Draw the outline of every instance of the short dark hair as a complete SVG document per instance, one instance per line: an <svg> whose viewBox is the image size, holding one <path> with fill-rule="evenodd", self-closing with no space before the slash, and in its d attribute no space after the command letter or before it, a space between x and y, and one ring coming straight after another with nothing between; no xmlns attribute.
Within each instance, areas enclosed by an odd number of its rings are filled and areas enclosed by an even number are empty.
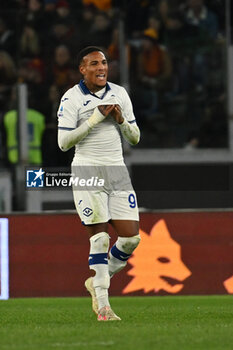
<svg viewBox="0 0 233 350"><path fill-rule="evenodd" d="M78 65L79 67L82 62L83 58L84 57L89 54L93 52L99 51L103 53L106 57L106 54L103 49L99 48L101 47L93 46L89 46L81 50L78 54Z"/></svg>

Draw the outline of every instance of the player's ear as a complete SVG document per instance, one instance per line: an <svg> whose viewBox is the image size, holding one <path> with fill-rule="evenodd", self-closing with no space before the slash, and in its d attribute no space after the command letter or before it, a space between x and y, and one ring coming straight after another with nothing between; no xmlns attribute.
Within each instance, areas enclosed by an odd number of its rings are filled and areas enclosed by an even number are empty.
<svg viewBox="0 0 233 350"><path fill-rule="evenodd" d="M82 75L86 74L85 73L85 67L82 63L79 67L79 70Z"/></svg>

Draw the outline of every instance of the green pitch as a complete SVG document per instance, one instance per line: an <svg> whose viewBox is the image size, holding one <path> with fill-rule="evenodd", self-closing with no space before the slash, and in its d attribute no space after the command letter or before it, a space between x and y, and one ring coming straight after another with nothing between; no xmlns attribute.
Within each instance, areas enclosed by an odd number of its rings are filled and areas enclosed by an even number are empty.
<svg viewBox="0 0 233 350"><path fill-rule="evenodd" d="M233 296L187 297L178 296L174 297L111 297L111 303L114 310L122 319L122 321L108 322L96 322L96 316L92 313L89 298L56 298L14 299L7 301L0 301L0 350L22 350L26 349L31 350L37 349L44 350L54 349L63 350L83 349L92 350L104 349L125 350L149 350L153 349L160 350L187 350L195 349L211 350L215 349L224 350L233 349Z"/></svg>

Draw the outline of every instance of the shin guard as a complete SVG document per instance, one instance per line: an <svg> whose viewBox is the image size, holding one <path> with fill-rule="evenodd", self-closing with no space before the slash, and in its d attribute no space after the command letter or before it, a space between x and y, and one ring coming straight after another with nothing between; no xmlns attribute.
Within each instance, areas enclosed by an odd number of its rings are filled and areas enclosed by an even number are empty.
<svg viewBox="0 0 233 350"><path fill-rule="evenodd" d="M94 277L93 278L93 284L94 288L98 287L106 289L108 289L110 284L110 281L108 269L108 259L109 239L109 235L105 232L101 232L97 234L96 234L90 238L90 245L89 264L89 268L95 271L96 273Z"/></svg>
<svg viewBox="0 0 233 350"><path fill-rule="evenodd" d="M139 234L132 237L118 237L117 241L116 242L111 249L109 256L109 263L108 261L109 273L110 277L111 277L116 273L123 269L126 266L127 262L131 255L138 245L140 241L140 236Z"/></svg>

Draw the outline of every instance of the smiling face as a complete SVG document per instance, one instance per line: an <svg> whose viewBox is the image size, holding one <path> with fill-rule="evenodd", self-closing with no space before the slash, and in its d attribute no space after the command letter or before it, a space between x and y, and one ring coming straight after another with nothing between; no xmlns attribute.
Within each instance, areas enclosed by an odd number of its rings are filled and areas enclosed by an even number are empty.
<svg viewBox="0 0 233 350"><path fill-rule="evenodd" d="M83 57L82 61L79 68L82 75L83 75L85 83L88 88L91 92L96 92L102 89L107 84L108 64L105 56L102 52L98 51L95 51L90 53Z"/></svg>

